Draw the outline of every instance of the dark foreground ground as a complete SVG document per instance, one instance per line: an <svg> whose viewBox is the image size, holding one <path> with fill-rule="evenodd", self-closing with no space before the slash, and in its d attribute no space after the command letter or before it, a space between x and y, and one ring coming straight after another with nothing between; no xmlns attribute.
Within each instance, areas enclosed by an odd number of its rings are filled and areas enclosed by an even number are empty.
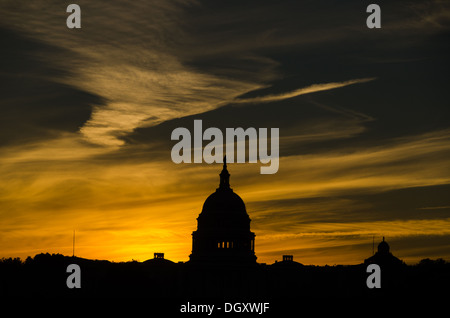
<svg viewBox="0 0 450 318"><path fill-rule="evenodd" d="M332 298L352 299L359 298L381 299L392 298L415 299L422 297L438 299L448 298L450 283L450 263L441 260L423 260L417 265L403 265L393 268L381 267L381 289L369 289L365 281L370 274L366 272L367 266L363 264L348 266L307 266L294 262L283 261L270 265L239 266L230 264L212 265L197 265L186 263L176 263L163 259L155 259L142 262L133 261L121 263L64 256L60 254L38 254L33 258L29 257L24 261L9 258L0 260L0 294L1 298L56 297L136 297L150 299L176 299L180 302L197 299L206 299L240 301L249 299L265 301L284 301L292 303L307 298L315 298L319 299ZM68 288L66 282L70 274L66 270L70 263L79 265L81 272L81 288Z"/></svg>

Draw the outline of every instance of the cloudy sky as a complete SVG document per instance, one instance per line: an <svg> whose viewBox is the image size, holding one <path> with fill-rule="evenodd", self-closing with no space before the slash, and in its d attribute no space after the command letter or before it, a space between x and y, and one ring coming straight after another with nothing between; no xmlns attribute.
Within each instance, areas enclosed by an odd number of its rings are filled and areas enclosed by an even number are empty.
<svg viewBox="0 0 450 318"><path fill-rule="evenodd" d="M256 237L257 261L271 263L288 253L303 264L357 264L372 255L372 240L379 242L384 235L395 255L411 264L425 257L450 259L450 113L449 108L450 4L445 1L380 1L382 29L367 29L366 22L368 1L220 1L194 0L128 1L75 1L81 8L81 29L66 28L66 7L71 3L52 0L19 1L0 0L0 111L0 257L25 257L44 252L72 255L72 233L76 231L76 256L116 261L145 260L162 251L172 261L186 261L191 251L191 235L205 198L217 188L221 164L173 164L171 132L181 126L193 131L194 119L203 119L203 127L280 128L280 165L277 174L260 175L260 164L229 164L231 186L245 201Z"/></svg>

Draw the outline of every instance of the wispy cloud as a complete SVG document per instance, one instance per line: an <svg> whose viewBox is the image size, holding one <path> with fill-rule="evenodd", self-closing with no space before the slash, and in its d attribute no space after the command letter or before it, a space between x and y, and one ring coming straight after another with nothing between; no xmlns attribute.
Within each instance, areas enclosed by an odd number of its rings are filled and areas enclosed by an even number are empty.
<svg viewBox="0 0 450 318"><path fill-rule="evenodd" d="M83 18L82 28L74 33L66 28L61 16L65 14L59 4L39 0L33 3L36 8L47 7L38 14L32 10L25 10L5 5L5 20L36 40L63 49L59 51L50 50L38 57L41 62L67 71L59 73L40 75L50 80L101 97L101 103L91 103L92 110L90 118L80 127L79 133L89 142L109 148L116 148L125 144L121 137L132 132L135 128L153 126L171 119L192 115L215 109L229 102L240 95L262 87L260 80L256 80L258 73L272 72L273 60L260 58L246 59L247 64L255 64L259 66L247 74L242 71L224 76L188 65L184 40L192 38L196 35L185 32L184 19L184 8L191 5L200 6L198 2L176 1L135 2L131 5L121 0L110 1L107 7L101 4L84 5L79 3L82 8ZM196 56L189 55L190 60L196 60ZM268 74L260 75L266 79ZM269 65L267 69L262 65Z"/></svg>
<svg viewBox="0 0 450 318"><path fill-rule="evenodd" d="M301 95L333 89L370 81L375 78L354 79L349 81L316 84L282 94L243 99L237 97L267 86L266 81L276 75L275 62L271 59L252 53L253 46L240 47L240 42L234 39L222 39L226 44L240 49L227 56L225 67L220 61L214 69L192 66L192 64L201 64L205 53L188 45L180 39L196 44L199 39L205 40L202 36L188 33L185 23L192 23L184 9L188 6L202 6L199 2L184 2L172 1L151 3L137 2L131 6L123 1L110 1L107 8L98 4L81 5L86 16L95 16L96 20L83 18L83 28L72 33L60 22L59 5L50 4L50 8L36 16L33 11L22 10L20 15L10 7L5 8L5 20L42 41L64 49L64 56L50 52L39 57L43 61L69 71L64 74L53 75L51 79L100 97L103 103L91 104L92 110L91 116L80 128L79 133L89 142L111 148L116 148L124 145L123 137L139 128L157 125L165 121L216 109L229 103L261 103L277 101ZM47 5L45 1L35 1L35 7ZM215 46L222 48L225 43L214 42ZM223 52L216 52L218 59L223 59ZM270 48L271 42L264 41ZM20 23L25 19L27 24ZM266 9L258 13L263 14Z"/></svg>
<svg viewBox="0 0 450 318"><path fill-rule="evenodd" d="M335 89L355 84L364 83L377 79L373 77L369 78L356 79L340 82L336 82L316 84L311 85L307 87L302 88L292 91L280 94L262 96L249 98L237 99L233 102L242 104L249 103L264 103L284 100L285 99L296 97L302 95L323 91Z"/></svg>
<svg viewBox="0 0 450 318"><path fill-rule="evenodd" d="M119 68L105 74L92 76L86 83L94 86L99 94L108 98L109 102L106 106L100 105L95 107L91 117L80 130L87 140L94 143L110 146L119 146L125 144L120 138L139 127L149 127L171 119L197 114L220 107L235 97L258 87L258 85L238 80L228 80L204 73L199 72L184 66L180 63L173 63L170 67L166 65L159 65L156 70L138 70L130 65Z"/></svg>
<svg viewBox="0 0 450 318"><path fill-rule="evenodd" d="M450 152L450 131L445 130L437 132L403 138L385 145L361 149L345 149L331 150L318 153L284 157L280 159L280 169L271 182L270 188L264 189L259 186L251 172L241 171L249 182L247 190L250 197L272 199L325 196L340 193L346 193L354 191L362 192L383 191L408 187L427 186L439 184L445 184L450 182L449 165L447 158ZM254 190L253 188L251 180L255 181Z"/></svg>
<svg viewBox="0 0 450 318"><path fill-rule="evenodd" d="M431 207L422 207L418 209L425 210L441 210L450 209L450 206L435 206Z"/></svg>

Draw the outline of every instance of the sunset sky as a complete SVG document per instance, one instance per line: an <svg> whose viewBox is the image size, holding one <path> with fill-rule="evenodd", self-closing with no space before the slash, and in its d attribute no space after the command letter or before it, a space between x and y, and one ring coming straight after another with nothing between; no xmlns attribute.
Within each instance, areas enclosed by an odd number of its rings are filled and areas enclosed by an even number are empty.
<svg viewBox="0 0 450 318"><path fill-rule="evenodd" d="M231 188L244 199L256 237L255 250L259 262L271 263L290 253L300 264L357 264L372 255L372 239L377 244L385 236L393 254L411 265L424 258L450 258L450 3L446 1L375 1L381 8L381 29L367 29L366 22L368 1L310 1L112 0L108 1L0 0L0 112L0 257L22 257L48 252L72 255L72 234L76 232L76 256L114 261L147 260L160 251L171 261L187 261L191 252L192 238L204 200L218 187L221 164L176 164L171 161L172 131L179 126L193 131L194 119L202 119L203 128L279 128L280 162L277 174L260 174L261 163L228 164ZM81 8L81 29L66 28L67 6L75 1Z"/></svg>

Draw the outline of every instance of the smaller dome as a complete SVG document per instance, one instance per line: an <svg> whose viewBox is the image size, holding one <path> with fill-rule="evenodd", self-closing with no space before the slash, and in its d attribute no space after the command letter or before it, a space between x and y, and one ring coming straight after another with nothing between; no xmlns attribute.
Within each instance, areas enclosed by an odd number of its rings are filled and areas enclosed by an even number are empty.
<svg viewBox="0 0 450 318"><path fill-rule="evenodd" d="M383 241L379 243L378 248L378 252L384 254L388 254L389 252L390 247L389 246L387 242L385 240L383 236Z"/></svg>

